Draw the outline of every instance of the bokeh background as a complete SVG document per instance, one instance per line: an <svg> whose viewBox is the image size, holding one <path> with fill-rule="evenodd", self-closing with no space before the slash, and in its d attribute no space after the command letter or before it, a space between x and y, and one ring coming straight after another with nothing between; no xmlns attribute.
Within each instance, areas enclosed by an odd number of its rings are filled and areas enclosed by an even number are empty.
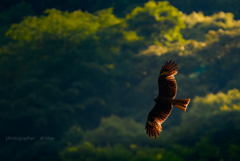
<svg viewBox="0 0 240 161"><path fill-rule="evenodd" d="M1 140L0 149L0 160L5 161L132 161L231 161L240 160L240 63L240 0L180 0L158 1L136 0L64 0L60 1L52 0L1 0L0 5L0 133ZM154 105L153 99L158 93L157 79L162 65L170 58L178 63L179 69L176 78L178 85L178 91L177 98L192 98L186 113L174 108L169 118L163 124L163 130L160 137L156 140L145 135L145 123L149 112Z"/></svg>

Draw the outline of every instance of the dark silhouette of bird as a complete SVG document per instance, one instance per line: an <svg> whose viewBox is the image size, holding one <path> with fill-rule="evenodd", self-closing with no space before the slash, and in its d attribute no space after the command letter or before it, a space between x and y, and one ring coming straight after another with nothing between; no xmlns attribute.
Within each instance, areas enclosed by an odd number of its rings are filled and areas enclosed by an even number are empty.
<svg viewBox="0 0 240 161"><path fill-rule="evenodd" d="M145 129L146 129L146 133L150 136L148 137L154 136L156 140L159 135L160 137L160 131L162 131L162 127L161 124L167 119L171 112L173 106L177 107L185 112L190 101L190 98L186 99L174 99L177 93L177 84L174 75L178 74L177 69L178 69L177 64L171 60L169 62L167 61L165 65L161 68L160 74L158 79L158 83L159 91L158 96L153 99L156 103L152 110L149 113Z"/></svg>

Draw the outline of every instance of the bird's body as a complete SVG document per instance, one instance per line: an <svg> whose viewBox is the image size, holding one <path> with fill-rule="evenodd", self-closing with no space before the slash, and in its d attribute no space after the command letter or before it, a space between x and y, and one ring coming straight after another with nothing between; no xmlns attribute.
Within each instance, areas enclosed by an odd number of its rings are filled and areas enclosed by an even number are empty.
<svg viewBox="0 0 240 161"><path fill-rule="evenodd" d="M165 64L162 68L158 79L159 92L158 96L153 99L156 103L153 109L150 111L146 125L147 134L149 134L149 137L154 136L156 140L158 133L158 137L160 135L160 131L162 131L162 127L161 125L167 118L170 114L173 106L174 106L184 111L186 111L187 105L189 104L190 100L191 99L173 99L176 97L177 91L177 84L174 75L178 74L177 73L177 68L178 70L177 64L174 62L171 63L171 60Z"/></svg>

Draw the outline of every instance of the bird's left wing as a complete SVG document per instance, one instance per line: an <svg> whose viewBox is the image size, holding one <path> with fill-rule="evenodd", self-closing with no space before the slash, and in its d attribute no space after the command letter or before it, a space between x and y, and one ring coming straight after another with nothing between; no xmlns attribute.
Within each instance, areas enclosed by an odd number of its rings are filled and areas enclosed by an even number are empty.
<svg viewBox="0 0 240 161"><path fill-rule="evenodd" d="M167 119L171 112L173 106L170 104L166 105L159 103L161 102L156 102L155 106L154 107L150 112L148 116L148 118L145 129L146 129L146 133L149 134L149 137L154 136L156 140L157 138L157 133L159 137L160 135L160 131L162 131L162 127L161 124Z"/></svg>

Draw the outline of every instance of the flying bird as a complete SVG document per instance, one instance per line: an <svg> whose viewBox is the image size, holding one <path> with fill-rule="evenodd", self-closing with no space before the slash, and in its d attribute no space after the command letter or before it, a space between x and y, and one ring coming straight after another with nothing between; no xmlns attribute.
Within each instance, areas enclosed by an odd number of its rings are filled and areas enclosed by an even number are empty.
<svg viewBox="0 0 240 161"><path fill-rule="evenodd" d="M170 60L169 62L167 61L165 65L161 68L160 74L158 79L158 83L159 91L158 96L153 99L156 103L152 110L150 112L147 119L146 128L145 126L146 132L149 136L149 137L154 136L156 140L159 135L160 137L160 131L162 131L162 127L161 124L167 119L171 112L173 106L177 107L185 112L190 101L190 98L186 99L173 99L176 97L177 91L177 84L174 75L175 75L179 72L177 72L178 68L174 61Z"/></svg>

